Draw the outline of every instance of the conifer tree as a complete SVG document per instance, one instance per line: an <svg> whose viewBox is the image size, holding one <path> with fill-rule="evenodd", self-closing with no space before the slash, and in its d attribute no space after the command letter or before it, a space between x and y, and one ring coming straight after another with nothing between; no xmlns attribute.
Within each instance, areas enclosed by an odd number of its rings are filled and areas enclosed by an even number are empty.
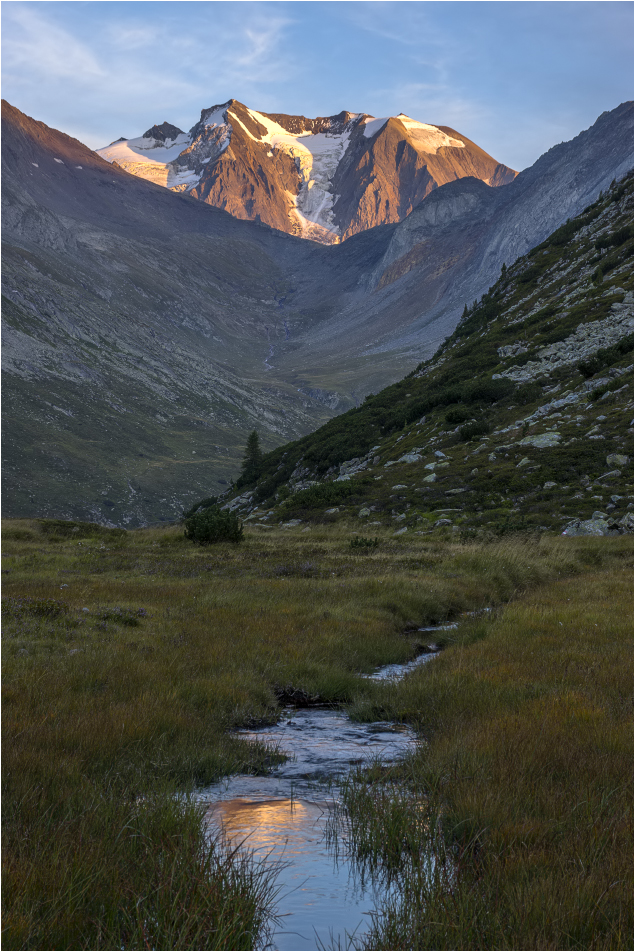
<svg viewBox="0 0 635 952"><path fill-rule="evenodd" d="M258 434L256 429L249 434L242 464L242 477L247 483L256 480L260 474L260 469L262 457L262 451L260 447Z"/></svg>

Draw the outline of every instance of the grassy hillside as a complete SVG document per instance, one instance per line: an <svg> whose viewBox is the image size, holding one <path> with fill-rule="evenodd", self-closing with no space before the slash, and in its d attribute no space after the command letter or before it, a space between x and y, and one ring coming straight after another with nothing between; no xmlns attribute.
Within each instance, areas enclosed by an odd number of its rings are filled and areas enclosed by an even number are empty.
<svg viewBox="0 0 635 952"><path fill-rule="evenodd" d="M458 530L562 529L575 520L589 521L596 512L606 532L614 521L616 531L632 528L633 346L632 324L633 304L633 175L614 185L581 215L559 228L550 238L502 271L499 280L480 301L466 306L462 321L433 358L398 383L366 398L364 404L330 421L314 433L264 456L257 481L239 479L235 490L223 501L259 526L299 519L310 524L346 520L361 531L391 526L397 531L430 531L443 519Z"/></svg>

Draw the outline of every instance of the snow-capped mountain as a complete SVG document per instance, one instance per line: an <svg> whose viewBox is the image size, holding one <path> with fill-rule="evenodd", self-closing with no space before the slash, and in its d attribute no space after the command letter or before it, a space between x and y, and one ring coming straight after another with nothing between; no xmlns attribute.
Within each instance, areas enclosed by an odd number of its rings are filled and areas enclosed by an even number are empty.
<svg viewBox="0 0 635 952"><path fill-rule="evenodd" d="M279 230L325 243L335 243L376 225L400 221L437 186L471 175L493 186L508 184L517 173L496 161L468 139L448 127L422 123L403 115L379 118L368 115L343 112L336 116L312 119L301 116L259 113L234 100L203 110L199 122L187 133L166 122L156 125L138 138L120 139L98 151L102 157L132 173L175 191L182 191L244 219L259 220Z"/></svg>

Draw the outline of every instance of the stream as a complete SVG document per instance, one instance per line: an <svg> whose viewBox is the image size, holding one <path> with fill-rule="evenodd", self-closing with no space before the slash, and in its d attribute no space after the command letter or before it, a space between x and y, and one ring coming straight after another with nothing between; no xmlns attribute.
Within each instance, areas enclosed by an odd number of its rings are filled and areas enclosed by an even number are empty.
<svg viewBox="0 0 635 952"><path fill-rule="evenodd" d="M338 796L338 778L343 778L353 767L375 760L387 765L403 758L417 744L414 732L404 725L387 722L355 724L340 709L314 708L284 708L277 725L255 730L238 732L244 737L264 742L288 755L288 759L263 777L236 775L199 791L197 797L207 805L206 819L211 833L220 833L230 847L238 846L279 867L276 882L277 890L276 917L266 950L316 950L322 948L358 948L371 923L372 913L387 896L386 886L367 878L362 881L345 855L335 855L326 834L327 823ZM374 680L399 680L434 656L435 651L420 655L410 663L386 665L367 677ZM445 630L426 628L425 632Z"/></svg>

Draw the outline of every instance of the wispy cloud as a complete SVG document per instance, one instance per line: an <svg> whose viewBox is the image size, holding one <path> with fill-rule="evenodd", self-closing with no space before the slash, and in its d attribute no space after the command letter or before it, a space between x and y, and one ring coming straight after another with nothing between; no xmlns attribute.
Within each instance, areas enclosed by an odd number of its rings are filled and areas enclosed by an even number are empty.
<svg viewBox="0 0 635 952"><path fill-rule="evenodd" d="M104 71L92 50L70 33L36 12L31 7L17 3L5 5L3 13L3 71L11 74L14 81L31 82L34 75L44 76L53 81L78 77L104 80Z"/></svg>
<svg viewBox="0 0 635 952"><path fill-rule="evenodd" d="M147 126L157 121L157 113L187 128L196 121L201 107L233 97L249 99L261 108L267 108L263 89L293 78L299 66L291 45L286 43L286 31L293 21L262 3L220 4L193 4L187 25L174 17L164 17L152 23L134 15L133 4L97 4L92 8L94 29L83 37L67 19L63 25L55 21L55 4L5 3L3 39L3 67L5 85L20 102L38 101L35 116L48 120L47 109L60 113L59 103L65 103L67 115L72 114L72 129L65 115L65 129L95 148L112 136L140 134L138 115ZM127 7L125 20L113 18L113 8ZM108 115L117 115L116 122L103 137ZM77 117L88 110L92 106L83 129L79 128Z"/></svg>

